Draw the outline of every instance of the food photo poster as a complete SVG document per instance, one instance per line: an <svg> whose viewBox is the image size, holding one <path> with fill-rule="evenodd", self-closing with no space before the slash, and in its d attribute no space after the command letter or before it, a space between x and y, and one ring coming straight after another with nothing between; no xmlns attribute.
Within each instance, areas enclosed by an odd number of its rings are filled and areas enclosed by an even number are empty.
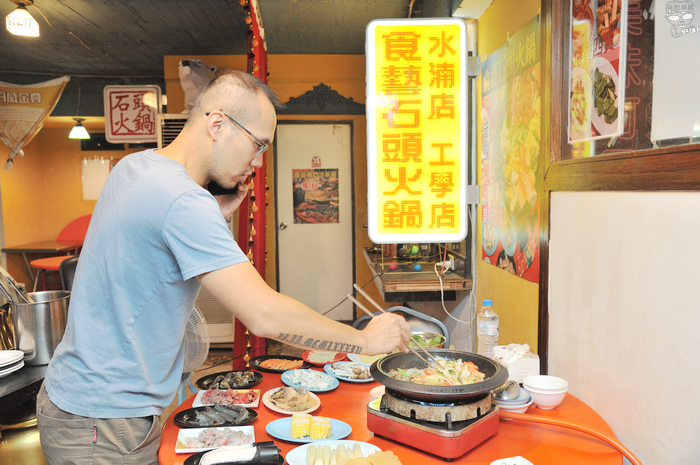
<svg viewBox="0 0 700 465"><path fill-rule="evenodd" d="M628 0L571 0L570 7L571 15L569 101L569 140L574 150L585 150L588 145L576 144L581 142L618 136L623 133L624 122L625 83L627 47L627 20Z"/></svg>
<svg viewBox="0 0 700 465"><path fill-rule="evenodd" d="M482 260L534 283L539 282L539 202L538 167L541 157L540 143L541 127L540 103L541 93L540 20L539 14L509 38L507 42L485 59L481 66L481 166Z"/></svg>
<svg viewBox="0 0 700 465"><path fill-rule="evenodd" d="M318 224L339 223L338 169L294 169L292 173L293 179L293 197L294 224Z"/></svg>

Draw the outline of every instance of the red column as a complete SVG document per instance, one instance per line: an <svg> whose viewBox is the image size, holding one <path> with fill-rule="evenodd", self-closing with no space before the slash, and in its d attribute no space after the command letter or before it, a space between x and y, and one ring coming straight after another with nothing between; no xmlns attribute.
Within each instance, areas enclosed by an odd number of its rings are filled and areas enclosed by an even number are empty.
<svg viewBox="0 0 700 465"><path fill-rule="evenodd" d="M266 251L266 223L267 187L265 154L263 158L262 166L255 170L255 177L250 180L252 187L247 202L243 202L239 209L238 236L238 243L262 277L265 278ZM267 57L264 41L262 37L257 0L239 0L247 14L246 21L248 25L248 58L247 71L267 84ZM266 344L265 339L249 333L247 329L240 321L236 321L234 337L233 356L233 370L243 370L249 367L248 362L251 358L266 354Z"/></svg>

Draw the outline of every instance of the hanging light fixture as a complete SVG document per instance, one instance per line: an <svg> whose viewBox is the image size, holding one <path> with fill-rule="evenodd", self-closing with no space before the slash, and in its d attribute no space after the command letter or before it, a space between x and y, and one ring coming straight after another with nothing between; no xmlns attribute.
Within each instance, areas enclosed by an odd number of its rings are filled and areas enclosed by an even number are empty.
<svg viewBox="0 0 700 465"><path fill-rule="evenodd" d="M87 130L82 123L85 119L83 118L75 117L76 124L71 130L69 134L69 139L90 139L90 136ZM80 106L81 88L79 80L78 83L78 91L77 104L76 115L79 116Z"/></svg>
<svg viewBox="0 0 700 465"><path fill-rule="evenodd" d="M34 37L38 37L40 35L38 22L29 14L26 8L27 5L33 5L33 0L11 0L18 7L6 17L6 27L9 32L15 35Z"/></svg>
<svg viewBox="0 0 700 465"><path fill-rule="evenodd" d="M69 137L71 139L90 139L90 136L82 122L85 118L73 118L76 122L76 124L71 130Z"/></svg>

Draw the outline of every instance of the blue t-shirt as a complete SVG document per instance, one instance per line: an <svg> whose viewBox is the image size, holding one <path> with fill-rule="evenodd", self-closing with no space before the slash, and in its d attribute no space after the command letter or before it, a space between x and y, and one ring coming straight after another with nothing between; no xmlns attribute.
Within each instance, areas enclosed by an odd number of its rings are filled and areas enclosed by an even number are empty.
<svg viewBox="0 0 700 465"><path fill-rule="evenodd" d="M47 369L45 384L50 399L61 409L74 414L96 418L122 418L158 415L172 402L181 378L184 359L182 344L186 323L201 286L195 276L248 260L233 238L213 196L190 178L182 164L147 150L126 157L118 162L108 177L95 208L79 260L71 295L66 331Z"/></svg>

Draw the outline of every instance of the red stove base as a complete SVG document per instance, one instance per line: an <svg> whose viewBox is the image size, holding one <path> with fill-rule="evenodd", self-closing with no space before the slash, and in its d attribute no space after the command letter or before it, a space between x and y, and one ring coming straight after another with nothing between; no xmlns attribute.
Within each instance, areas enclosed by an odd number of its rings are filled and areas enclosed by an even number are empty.
<svg viewBox="0 0 700 465"><path fill-rule="evenodd" d="M369 430L378 435L449 460L456 459L494 435L498 431L499 421L499 410L497 405L493 405L491 411L479 419L470 421L468 425L459 429L448 430L438 424L434 427L423 422L416 422L412 420L400 417L390 412L380 409L380 399L376 399L368 405L367 424Z"/></svg>

